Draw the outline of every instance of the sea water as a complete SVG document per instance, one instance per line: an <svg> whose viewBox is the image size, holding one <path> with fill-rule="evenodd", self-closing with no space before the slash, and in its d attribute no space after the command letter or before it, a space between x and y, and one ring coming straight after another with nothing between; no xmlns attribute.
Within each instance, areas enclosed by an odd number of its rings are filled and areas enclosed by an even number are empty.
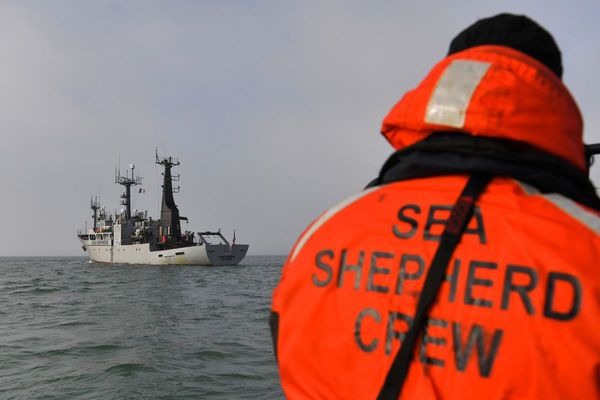
<svg viewBox="0 0 600 400"><path fill-rule="evenodd" d="M0 399L282 399L268 325L271 293L279 278L284 257L247 257L239 266L226 267L99 265L82 257L62 258L0 258Z"/></svg>

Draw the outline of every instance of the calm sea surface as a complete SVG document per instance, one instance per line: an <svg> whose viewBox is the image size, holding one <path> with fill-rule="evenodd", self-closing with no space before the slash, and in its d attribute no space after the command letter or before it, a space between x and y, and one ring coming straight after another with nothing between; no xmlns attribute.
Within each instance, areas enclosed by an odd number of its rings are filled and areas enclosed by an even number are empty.
<svg viewBox="0 0 600 400"><path fill-rule="evenodd" d="M89 264L86 258L0 258L0 399L277 399L284 398L279 385L268 325L271 292L279 278L284 258L249 256L237 267L137 266Z"/></svg>

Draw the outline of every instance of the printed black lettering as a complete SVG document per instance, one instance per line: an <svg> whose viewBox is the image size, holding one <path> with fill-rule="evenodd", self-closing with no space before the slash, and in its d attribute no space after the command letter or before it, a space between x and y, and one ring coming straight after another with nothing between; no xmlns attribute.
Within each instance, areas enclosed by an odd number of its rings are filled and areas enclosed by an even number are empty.
<svg viewBox="0 0 600 400"><path fill-rule="evenodd" d="M323 250L318 252L316 256L316 265L318 268L326 273L326 277L322 280L319 280L317 273L313 273L312 280L315 286L322 287L327 285L331 282L333 275L333 271L331 266L323 262L323 258L327 257L331 260L335 259L334 258L334 252L331 250Z"/></svg>
<svg viewBox="0 0 600 400"><path fill-rule="evenodd" d="M402 231L398 225L394 224L392 229L395 236L402 239L407 239L413 237L417 231L418 223L416 219L412 218L407 215L407 211L412 211L417 215L421 213L421 209L418 205L412 204L402 206L398 212L398 219L403 222L409 225L410 229L407 231Z"/></svg>
<svg viewBox="0 0 600 400"><path fill-rule="evenodd" d="M451 275L447 274L445 276L445 281L450 283L450 288L448 301L453 302L455 301L458 282L458 278L460 269L460 265L461 263L460 259L454 259L454 266L453 271Z"/></svg>
<svg viewBox="0 0 600 400"><path fill-rule="evenodd" d="M477 278L475 275L478 268L492 269L493 270L497 269L497 264L495 263L478 261L470 261L465 294L465 304L491 308L492 306L492 301L486 299L474 298L473 295L473 286L478 285L488 287L492 287L493 283L492 280Z"/></svg>
<svg viewBox="0 0 600 400"><path fill-rule="evenodd" d="M393 342L393 338L401 342L404 340L406 333L409 330L413 320L410 316L401 313L390 311L388 314L388 321L386 333L385 352L386 355L390 355L392 352ZM395 321L403 321L407 326L406 331L400 332L394 329L394 325Z"/></svg>
<svg viewBox="0 0 600 400"><path fill-rule="evenodd" d="M486 341L484 337L484 332L482 326L474 324L470 330L466 344L462 345L462 336L460 323L453 322L452 326L456 369L464 373L474 347L476 346L478 365L480 376L485 377L489 377L503 336L503 330L495 330L491 342L489 352L485 355L485 345Z"/></svg>
<svg viewBox="0 0 600 400"><path fill-rule="evenodd" d="M424 240L439 241L443 232L444 227L436 234L434 234L430 231L437 225L445 226L451 214L452 206L438 205L433 205L429 210L426 225L424 231ZM477 235L481 244L487 244L487 239L484 226L483 216L480 208L476 206L474 209L472 218L465 229L465 235ZM440 211L445 211L446 218L439 218ZM475 226L471 226L473 221L475 221Z"/></svg>
<svg viewBox="0 0 600 400"><path fill-rule="evenodd" d="M381 323L381 317L378 311L372 308L368 308L361 311L358 316L355 325L355 329L354 334L355 340L360 349L365 352L370 352L374 351L377 347L379 339L373 338L370 343L366 344L363 341L361 337L361 330L363 319L368 316L372 317L376 323Z"/></svg>
<svg viewBox="0 0 600 400"><path fill-rule="evenodd" d="M373 252L371 258L371 265L369 271L367 289L369 291L374 291L383 293L387 293L390 289L386 286L379 286L374 284L374 278L376 274L388 275L391 269L378 266L377 261L378 258L385 258L390 259L394 257L394 253L378 252Z"/></svg>
<svg viewBox="0 0 600 400"><path fill-rule="evenodd" d="M452 207L450 206L436 205L432 205L429 210L426 225L424 231L424 240L439 241L443 232L443 227L447 223ZM431 231L435 225L441 225L442 227L439 234L432 234ZM445 211L446 218L436 218L436 214L439 211Z"/></svg>
<svg viewBox="0 0 600 400"><path fill-rule="evenodd" d="M422 257L418 255L402 254L400 262L400 270L397 281L396 288L396 294L401 294L403 290L404 281L408 279L415 280L419 279L423 273L425 267L425 263ZM410 262L414 263L418 266L416 272L410 273L407 272L407 266Z"/></svg>
<svg viewBox="0 0 600 400"><path fill-rule="evenodd" d="M421 344L420 353L420 361L425 364L433 365L443 367L445 366L444 360L432 357L427 356L426 352L426 348L427 344L430 344L438 346L446 346L446 340L445 338L430 336L429 333L430 327L435 326L439 327L446 328L448 324L447 321L429 318L425 327Z"/></svg>
<svg viewBox="0 0 600 400"><path fill-rule="evenodd" d="M343 249L341 255L340 266L338 276L338 284L337 286L341 288L343 284L343 276L346 271L354 271L355 275L354 286L355 289L359 289L360 285L362 269L364 261L364 251L360 251L358 256L358 260L356 265L352 265L346 264L347 250Z"/></svg>
<svg viewBox="0 0 600 400"><path fill-rule="evenodd" d="M475 206L472 218L470 222L475 221L477 225L473 228L469 227L470 223L465 230L465 235L470 234L474 234L478 236L481 244L487 244L487 239L484 227L484 223L482 213L479 207Z"/></svg>
<svg viewBox="0 0 600 400"><path fill-rule="evenodd" d="M528 314L533 315L535 314L535 309L531 300L528 294L530 292L537 286L538 278L537 272L527 266L511 265L509 264L506 269L502 298L501 309L505 310L509 308L510 293L515 292L519 295L524 306ZM526 275L528 278L528 283L519 285L514 282L514 277L518 274Z"/></svg>
<svg viewBox="0 0 600 400"><path fill-rule="evenodd" d="M544 309L544 316L550 318L563 321L567 321L573 319L579 313L582 297L582 289L579 280L574 276L569 274L558 272L551 272L548 277ZM572 300L570 308L566 311L559 311L554 309L554 303L557 283L562 281L563 283L562 288L566 285L570 286ZM566 293L562 293L561 298L568 295Z"/></svg>

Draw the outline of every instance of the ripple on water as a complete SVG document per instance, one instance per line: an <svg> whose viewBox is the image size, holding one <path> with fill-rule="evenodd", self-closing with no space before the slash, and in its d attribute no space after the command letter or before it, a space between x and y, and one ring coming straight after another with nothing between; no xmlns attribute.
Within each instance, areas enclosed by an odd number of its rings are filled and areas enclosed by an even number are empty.
<svg viewBox="0 0 600 400"><path fill-rule="evenodd" d="M36 294L41 294L52 293L57 292L61 290L60 288L52 287L36 287L32 292Z"/></svg>
<svg viewBox="0 0 600 400"><path fill-rule="evenodd" d="M228 354L224 352L220 351L206 350L202 350L195 353L193 355L202 361L221 360L222 360L228 356Z"/></svg>
<svg viewBox="0 0 600 400"><path fill-rule="evenodd" d="M113 365L106 369L105 368L105 372L122 376L128 376L132 375L136 373L145 372L158 372L155 368L139 363L122 363L120 364Z"/></svg>
<svg viewBox="0 0 600 400"><path fill-rule="evenodd" d="M72 321L69 321L60 323L56 326L63 327L69 327L82 326L86 326L97 325L97 323L95 322L87 321L76 320Z"/></svg>

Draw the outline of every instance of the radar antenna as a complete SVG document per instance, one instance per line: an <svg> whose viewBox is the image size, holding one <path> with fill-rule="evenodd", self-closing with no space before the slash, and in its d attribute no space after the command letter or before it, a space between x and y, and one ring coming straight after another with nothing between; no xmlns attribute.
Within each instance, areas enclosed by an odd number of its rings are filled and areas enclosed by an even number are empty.
<svg viewBox="0 0 600 400"><path fill-rule="evenodd" d="M96 195L95 199L93 198L90 199L90 207L93 211L93 229L95 230L97 227L98 215L98 211L100 208L100 204L98 200L98 198Z"/></svg>
<svg viewBox="0 0 600 400"><path fill-rule="evenodd" d="M128 221L131 217L131 186L140 185L142 184L142 177L135 174L135 165L131 163L130 168L125 170L125 176L121 175L120 168L115 170L115 183L119 184L125 187L125 191L121 195L121 199L122 199L120 204L125 206L125 217ZM131 174L128 172L131 171Z"/></svg>

